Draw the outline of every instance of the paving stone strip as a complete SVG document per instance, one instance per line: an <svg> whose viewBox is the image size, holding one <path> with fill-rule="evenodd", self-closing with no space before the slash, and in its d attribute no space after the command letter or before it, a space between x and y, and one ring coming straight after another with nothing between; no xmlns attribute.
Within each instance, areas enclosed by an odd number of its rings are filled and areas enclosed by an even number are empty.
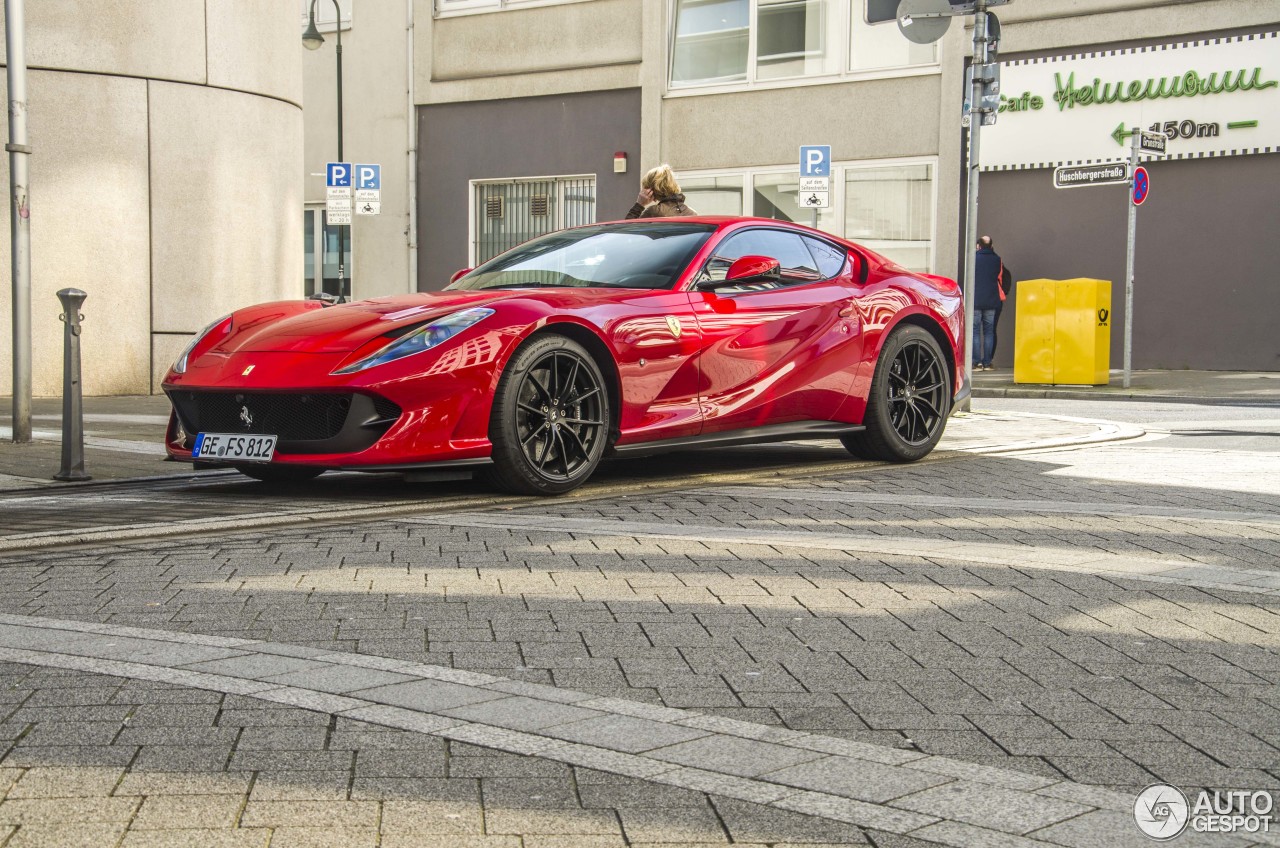
<svg viewBox="0 0 1280 848"><path fill-rule="evenodd" d="M1022 411L995 413L976 411L964 415L980 418L991 424L1003 420L1024 422L1038 420L1090 426L1097 428L1092 432L1083 434L1075 433L1065 435L1045 436L1041 434L1019 440L1011 440L1003 436L993 439L986 443L976 442L965 446L966 452L981 454L999 454L1049 450L1066 447L1076 447L1111 442L1139 439L1147 435L1147 430L1134 424L1096 419L1026 412Z"/></svg>
<svg viewBox="0 0 1280 848"><path fill-rule="evenodd" d="M1083 836L1099 844L1114 844L1134 803L1128 796L1076 783L911 751L818 735L449 668L360 654L336 653L285 644L0 613L0 660L153 681L240 695L731 798L954 846L1076 845ZM1245 840L1218 840L1218 845L1245 845ZM1280 833L1265 842L1280 845Z"/></svg>
<svg viewBox="0 0 1280 848"><path fill-rule="evenodd" d="M1106 502L1071 502L996 498L843 492L829 489L810 489L746 486L723 486L692 490L688 494L704 497L732 497L792 501L806 501L848 504L885 504L901 506L915 506L947 510L1021 512L1112 517L1169 518L1191 521L1261 524L1280 524L1280 514L1267 512L1222 511L1206 509L1174 508L1137 504L1121 504Z"/></svg>
<svg viewBox="0 0 1280 848"><path fill-rule="evenodd" d="M566 518L543 514L525 515L510 512L499 515L476 513L458 513L403 519L405 523L565 533L575 535L692 540L729 544L816 549L996 565L1039 570L1060 570L1117 579L1147 581L1218 590L1227 590L1273 597L1280 596L1280 575L1275 572L1127 556L1079 548L1052 548L1012 544L957 542L945 539L930 541L914 537L830 535L807 531L744 530L732 527Z"/></svg>

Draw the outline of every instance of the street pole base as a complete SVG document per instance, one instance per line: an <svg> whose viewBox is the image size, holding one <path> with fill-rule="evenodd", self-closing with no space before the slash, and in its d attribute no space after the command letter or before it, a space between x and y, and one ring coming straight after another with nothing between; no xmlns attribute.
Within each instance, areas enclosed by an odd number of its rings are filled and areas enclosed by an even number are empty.
<svg viewBox="0 0 1280 848"><path fill-rule="evenodd" d="M82 470L71 470L69 471L60 471L51 478L61 482L82 482L94 479L88 473Z"/></svg>

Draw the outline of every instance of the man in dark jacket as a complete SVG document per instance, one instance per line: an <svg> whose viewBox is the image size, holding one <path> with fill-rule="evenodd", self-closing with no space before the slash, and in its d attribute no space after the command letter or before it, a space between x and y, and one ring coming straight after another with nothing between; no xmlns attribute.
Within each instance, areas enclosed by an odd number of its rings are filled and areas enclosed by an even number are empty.
<svg viewBox="0 0 1280 848"><path fill-rule="evenodd" d="M998 311L1002 304L1000 281L1002 262L994 250L991 236L982 236L976 246L972 337L974 370L991 370L995 343L995 326Z"/></svg>

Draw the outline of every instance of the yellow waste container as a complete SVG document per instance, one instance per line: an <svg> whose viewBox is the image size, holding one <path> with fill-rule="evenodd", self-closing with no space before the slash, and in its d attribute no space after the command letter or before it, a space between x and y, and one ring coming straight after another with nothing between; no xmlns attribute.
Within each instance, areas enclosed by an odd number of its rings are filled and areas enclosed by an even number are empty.
<svg viewBox="0 0 1280 848"><path fill-rule="evenodd" d="M1109 358L1111 318L1111 281L1080 278L1068 280L1024 280L1017 283L1014 383L1105 385L1109 383Z"/></svg>

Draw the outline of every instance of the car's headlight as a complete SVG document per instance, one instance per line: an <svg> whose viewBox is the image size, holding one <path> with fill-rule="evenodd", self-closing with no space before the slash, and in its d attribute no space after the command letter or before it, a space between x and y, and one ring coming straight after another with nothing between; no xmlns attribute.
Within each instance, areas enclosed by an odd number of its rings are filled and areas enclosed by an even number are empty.
<svg viewBox="0 0 1280 848"><path fill-rule="evenodd" d="M222 334L230 333L233 315L227 315L213 322L199 332L195 336L180 353L172 368L175 373L182 374L187 370L188 360L192 352L206 336L221 328Z"/></svg>
<svg viewBox="0 0 1280 848"><path fill-rule="evenodd" d="M370 356L332 372L336 375L355 373L379 365L394 361L434 348L471 326L493 314L494 310L487 308L471 308L447 315L415 330L393 341Z"/></svg>

